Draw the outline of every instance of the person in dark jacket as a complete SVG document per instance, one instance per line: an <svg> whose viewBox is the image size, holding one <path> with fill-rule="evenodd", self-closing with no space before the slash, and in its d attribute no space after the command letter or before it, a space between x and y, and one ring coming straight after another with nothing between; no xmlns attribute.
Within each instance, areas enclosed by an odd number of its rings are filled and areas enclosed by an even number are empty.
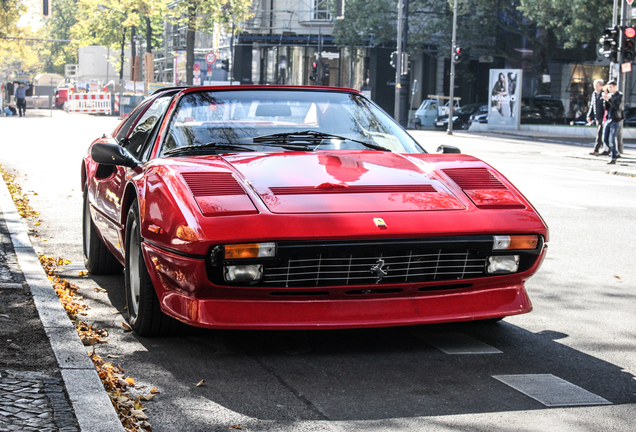
<svg viewBox="0 0 636 432"><path fill-rule="evenodd" d="M619 156L617 140L617 134L623 119L622 100L623 94L618 91L617 82L613 80L608 82L609 93L603 93L602 97L608 104L607 122L606 127L609 127L609 144L611 158L608 164L615 164Z"/></svg>
<svg viewBox="0 0 636 432"><path fill-rule="evenodd" d="M21 81L15 89L15 95L16 103L20 117L26 116L26 91L31 87Z"/></svg>
<svg viewBox="0 0 636 432"><path fill-rule="evenodd" d="M605 114L605 110L604 101L602 97L602 93L604 82L601 78L594 81L594 86L595 90L592 95L590 102L590 106L587 115L587 119L588 125L595 121L597 128L597 135L594 150L589 154L597 156L600 154L609 154L609 152L600 153L600 149L604 147L603 136L603 122Z"/></svg>

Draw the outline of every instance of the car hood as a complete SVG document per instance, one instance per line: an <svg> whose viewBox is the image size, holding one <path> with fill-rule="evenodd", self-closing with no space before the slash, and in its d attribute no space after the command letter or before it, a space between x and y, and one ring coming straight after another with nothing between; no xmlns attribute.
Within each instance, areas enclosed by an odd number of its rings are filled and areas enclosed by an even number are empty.
<svg viewBox="0 0 636 432"><path fill-rule="evenodd" d="M319 151L315 152L287 152L276 154L243 154L223 157L247 182L260 197L272 213L317 213L431 211L462 210L466 208L434 171L433 166L424 161L397 153L370 151Z"/></svg>

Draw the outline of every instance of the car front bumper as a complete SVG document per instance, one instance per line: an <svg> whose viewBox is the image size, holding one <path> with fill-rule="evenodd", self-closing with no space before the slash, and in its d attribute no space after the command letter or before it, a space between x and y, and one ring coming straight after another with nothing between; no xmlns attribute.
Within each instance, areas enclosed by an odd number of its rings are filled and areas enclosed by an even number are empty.
<svg viewBox="0 0 636 432"><path fill-rule="evenodd" d="M532 267L520 273L454 281L391 284L375 285L322 286L314 288L282 288L239 286L230 287L213 285L208 278L205 259L178 255L144 242L143 247L145 260L164 312L190 325L207 328L234 329L330 329L396 326L490 319L526 313L533 309L524 286L525 280L535 273L545 256L545 245ZM272 295L284 291L287 295Z"/></svg>

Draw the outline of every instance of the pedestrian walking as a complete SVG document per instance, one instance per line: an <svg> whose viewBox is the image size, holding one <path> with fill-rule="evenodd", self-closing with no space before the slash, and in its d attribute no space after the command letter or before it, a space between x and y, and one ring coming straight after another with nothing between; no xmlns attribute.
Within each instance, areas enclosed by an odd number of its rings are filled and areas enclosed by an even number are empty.
<svg viewBox="0 0 636 432"><path fill-rule="evenodd" d="M604 82L601 78L594 81L594 88L595 90L591 96L590 105L587 115L587 122L590 126L594 121L597 127L597 135L594 150L589 154L597 156L600 154L610 154L606 152L603 138L605 110L605 104L602 97ZM601 153L602 147L604 151Z"/></svg>
<svg viewBox="0 0 636 432"><path fill-rule="evenodd" d="M609 128L609 135L608 142L610 150L610 156L611 158L608 164L615 164L617 160L620 156L618 152L617 134L624 116L622 108L622 93L618 91L617 82L611 79L608 84L609 93L603 93L602 97L608 104L606 128Z"/></svg>
<svg viewBox="0 0 636 432"><path fill-rule="evenodd" d="M19 113L19 117L26 116L26 92L30 87L29 85L22 82L20 82L15 90L15 95L17 108Z"/></svg>

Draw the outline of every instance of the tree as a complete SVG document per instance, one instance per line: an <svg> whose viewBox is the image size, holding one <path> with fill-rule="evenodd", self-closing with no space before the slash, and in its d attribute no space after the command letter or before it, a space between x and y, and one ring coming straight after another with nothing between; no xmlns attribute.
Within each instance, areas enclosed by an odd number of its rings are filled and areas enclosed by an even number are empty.
<svg viewBox="0 0 636 432"><path fill-rule="evenodd" d="M147 40L147 49L151 50L153 42L152 31L153 21L157 23L157 18L163 16L167 8L165 0L149 0L145 1L137 0L76 0L78 8L77 13L77 22L72 26L71 31L73 38L78 40L80 46L97 44L109 47L116 52L124 49L127 39L132 40L137 28L142 28L146 30ZM120 68L122 69L125 58L118 58Z"/></svg>
<svg viewBox="0 0 636 432"><path fill-rule="evenodd" d="M397 12L397 1L393 0L348 0L345 4L345 14L344 19L336 21L333 33L335 41L338 45L353 47L358 46L376 45L381 45L388 42L394 42L397 34L396 28Z"/></svg>
<svg viewBox="0 0 636 432"><path fill-rule="evenodd" d="M235 31L238 27L239 23L248 19L251 15L250 7L251 5L251 0L236 0L232 1L222 0L182 0L177 3L169 13L170 20L177 24L184 24L187 26L186 45L186 78L188 86L193 84L194 50L196 32L213 29L215 23L223 26L226 31Z"/></svg>
<svg viewBox="0 0 636 432"><path fill-rule="evenodd" d="M538 26L553 32L559 42L563 43L565 48L572 48L582 43L596 43L601 34L603 28L610 26L612 17L612 3L605 0L588 0L584 1L558 0L519 0L519 9L528 19L536 22Z"/></svg>
<svg viewBox="0 0 636 432"><path fill-rule="evenodd" d="M44 56L45 64L45 70L49 72L53 72L64 75L64 65L77 63L77 56L78 41L64 42L62 40L71 40L73 36L71 29L77 22L76 12L78 5L78 0L56 0L54 12L51 17L46 20L43 30L43 36L47 39L56 39L60 42L46 42L44 46L46 53Z"/></svg>

